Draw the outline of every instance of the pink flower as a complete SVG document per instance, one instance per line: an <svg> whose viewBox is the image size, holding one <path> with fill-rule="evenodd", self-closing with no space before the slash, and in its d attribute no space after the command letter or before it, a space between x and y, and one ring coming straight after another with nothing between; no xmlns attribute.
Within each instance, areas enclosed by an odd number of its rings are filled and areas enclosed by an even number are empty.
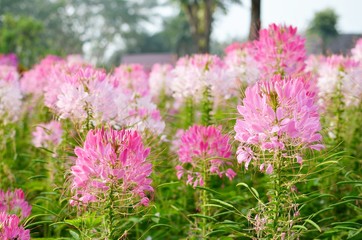
<svg viewBox="0 0 362 240"><path fill-rule="evenodd" d="M49 55L46 58L42 59L40 63L36 65L31 69L29 71L25 72L21 80L21 88L24 93L28 94L32 94L38 97L40 97L43 93L44 88L48 85L49 77L52 72L52 69L54 65L63 61L60 57Z"/></svg>
<svg viewBox="0 0 362 240"><path fill-rule="evenodd" d="M17 68L18 64L18 60L16 54L12 53L8 53L10 54L0 54L0 65L2 65L13 66L13 67Z"/></svg>
<svg viewBox="0 0 362 240"><path fill-rule="evenodd" d="M1 190L0 191L0 212L5 212L9 214L15 214L21 219L23 219L29 216L31 212L31 207L25 199L24 192L20 189L16 189L15 191L11 191L9 190L5 192Z"/></svg>
<svg viewBox="0 0 362 240"><path fill-rule="evenodd" d="M3 240L9 240L13 239L24 240L29 240L30 238L30 231L28 230L24 230L24 229L21 225L20 227L20 222L19 218L15 215L11 215L6 213L7 212L0 212L0 239Z"/></svg>
<svg viewBox="0 0 362 240"><path fill-rule="evenodd" d="M171 75L172 65L168 64L162 64L164 65L158 64L153 65L149 78L150 92L150 93L154 99L158 99L162 94L167 95L171 95L171 91L170 86L172 77Z"/></svg>
<svg viewBox="0 0 362 240"><path fill-rule="evenodd" d="M147 95L149 92L149 88L148 75L141 64L130 64L128 65L121 65L115 69L114 73L115 81L116 85L120 86L122 89L128 93L131 92L135 92L143 96Z"/></svg>
<svg viewBox="0 0 362 240"><path fill-rule="evenodd" d="M39 124L36 128L36 130L32 132L33 138L32 142L34 146L39 148L40 147L48 148L51 147L55 147L59 145L61 143L63 130L62 130L60 122L54 121L50 121L52 122Z"/></svg>
<svg viewBox="0 0 362 240"><path fill-rule="evenodd" d="M230 75L230 77L234 79L234 83L233 84L236 91L240 91L240 87L244 84L253 84L258 80L259 76L259 72L258 65L253 55L253 44L250 42L242 44L240 43L234 43L229 46L225 49L226 55L224 59L226 65Z"/></svg>
<svg viewBox="0 0 362 240"><path fill-rule="evenodd" d="M152 181L149 177L152 171L152 164L146 161L146 157L149 155L150 149L144 147L141 137L136 131L124 130L119 131L111 129L109 130L102 129L98 130L92 130L88 132L83 148L76 146L75 153L77 157L75 165L71 169L73 176L72 188L75 193L74 200L71 202L75 205L77 201L84 204L103 200L108 197L107 192L112 186L112 190L122 195L126 195L132 204L139 202L144 205L148 204L147 192L153 192L153 188L150 185Z"/></svg>
<svg viewBox="0 0 362 240"><path fill-rule="evenodd" d="M280 74L283 76L294 76L302 73L305 67L306 53L305 47L304 45L306 40L297 34L297 28L290 26L271 24L268 29L264 29L260 30L260 39L254 42L254 55L255 59L258 63L261 74L266 80L276 74Z"/></svg>
<svg viewBox="0 0 362 240"><path fill-rule="evenodd" d="M358 61L362 62L362 38L361 38L357 40L356 43L355 47L351 50L351 54L353 59Z"/></svg>
<svg viewBox="0 0 362 240"><path fill-rule="evenodd" d="M231 155L231 148L229 136L221 134L221 127L209 126L202 126L194 125L187 130L182 136L179 150L178 151L179 160L182 164L176 167L177 175L180 180L185 173L188 179L186 183L194 187L198 186L203 186L205 179L202 178L201 171L202 164L206 164L209 173L218 175L220 178L224 175L228 177L231 181L235 177L235 173L231 168L227 168L233 164L228 159Z"/></svg>
<svg viewBox="0 0 362 240"><path fill-rule="evenodd" d="M287 149L292 147L301 150L307 148L319 150L324 147L320 143L322 136L318 133L321 129L320 121L318 111L318 107L315 103L315 94L313 85L303 77L281 79L280 76L276 76L267 82L262 81L246 89L245 97L243 101L243 105L238 106L238 111L242 118L238 119L234 128L236 132L235 139L241 142L237 152L238 163L245 162L246 170L251 160L257 160L257 150L270 152L280 151L288 153ZM273 170L272 162L266 162L268 165L266 171L269 175ZM301 164L300 155L290 156ZM264 164L259 168L264 171Z"/></svg>
<svg viewBox="0 0 362 240"><path fill-rule="evenodd" d="M210 88L211 95L217 100L229 98L231 94L230 91L233 87L233 81L230 79L229 74L223 61L217 55L201 54L197 54L190 57L184 57L179 59L176 66L172 72L173 78L170 86L176 101L183 102L187 99L191 99L195 102L199 102L202 98L206 88Z"/></svg>

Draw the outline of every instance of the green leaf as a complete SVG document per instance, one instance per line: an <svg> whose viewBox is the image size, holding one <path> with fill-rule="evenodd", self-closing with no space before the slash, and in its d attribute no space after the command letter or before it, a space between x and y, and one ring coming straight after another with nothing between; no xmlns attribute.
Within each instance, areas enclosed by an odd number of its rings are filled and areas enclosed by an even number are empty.
<svg viewBox="0 0 362 240"><path fill-rule="evenodd" d="M317 224L313 221L311 219L307 219L304 221L312 225L320 232L322 232L321 228L317 225L319 224Z"/></svg>

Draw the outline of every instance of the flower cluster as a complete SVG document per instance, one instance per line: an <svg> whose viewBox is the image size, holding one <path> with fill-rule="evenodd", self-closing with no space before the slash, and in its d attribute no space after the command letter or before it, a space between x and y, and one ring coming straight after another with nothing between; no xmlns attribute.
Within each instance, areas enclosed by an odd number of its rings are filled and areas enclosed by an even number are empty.
<svg viewBox="0 0 362 240"><path fill-rule="evenodd" d="M85 204L104 200L105 194L109 191L117 192L120 198L126 198L134 204L138 202L143 205L148 205L149 201L146 193L154 191L151 185L151 180L149 177L152 171L152 164L147 162L146 158L149 155L150 149L144 147L141 137L137 131L129 130L109 130L102 129L98 130L92 130L88 132L83 148L76 146L75 153L77 157L75 164L71 169L73 180L72 189L75 193L72 204L80 203Z"/></svg>
<svg viewBox="0 0 362 240"><path fill-rule="evenodd" d="M351 51L352 58L357 61L358 61L362 62L362 38L361 38L359 39L358 39L355 46Z"/></svg>
<svg viewBox="0 0 362 240"><path fill-rule="evenodd" d="M30 240L30 232L29 230L25 230L21 225L20 227L20 221L18 217L16 215L12 214L8 214L4 212L0 212L0 239L5 240L10 240L14 239L23 240Z"/></svg>
<svg viewBox="0 0 362 240"><path fill-rule="evenodd" d="M51 79L49 79L52 72L53 67L58 63L63 63L64 61L60 57L49 55L40 62L40 63L36 65L31 69L23 74L21 81L21 87L22 91L26 94L31 94L35 97L41 97L43 93L45 87L49 86L50 84L50 88L58 90L52 83Z"/></svg>
<svg viewBox="0 0 362 240"><path fill-rule="evenodd" d="M172 78L171 72L173 68L172 65L168 64L162 64L164 65L159 64L155 64L152 68L152 69L149 76L150 94L151 94L153 98L157 98L162 95L171 95L171 91L170 86Z"/></svg>
<svg viewBox="0 0 362 240"><path fill-rule="evenodd" d="M21 189L17 189L14 191L9 191L3 192L5 191L0 190L0 239L13 239L26 240L30 239L30 231L24 229L21 225L20 221L24 219L30 215L31 211L31 207L25 199L24 193Z"/></svg>
<svg viewBox="0 0 362 240"><path fill-rule="evenodd" d="M251 160L257 160L257 149L263 152L274 152L281 151L287 157L296 159L298 163L302 163L302 157L299 152L306 148L318 150L324 148L320 142L322 138L319 132L321 129L317 105L315 103L315 93L312 88L313 84L303 77L295 78L287 78L283 79L279 76L275 76L269 81L262 81L246 89L245 97L243 101L243 105L238 106L238 111L242 118L237 120L235 127L236 134L235 139L241 143L237 151L237 158L239 163L245 162L245 167L247 170ZM271 160L260 164L260 169L269 173L273 172L273 161ZM299 150L296 152L290 151L290 148Z"/></svg>
<svg viewBox="0 0 362 240"><path fill-rule="evenodd" d="M0 65L0 120L5 124L12 122L14 122L18 120L21 113L22 101L22 94L20 89L19 80L19 75L16 68L17 67L5 65Z"/></svg>
<svg viewBox="0 0 362 240"><path fill-rule="evenodd" d="M217 174L220 178L224 175L228 177L231 181L237 174L230 168L232 162L228 160L231 155L231 148L229 136L221 134L221 127L209 126L205 127L205 126L194 125L184 132L181 138L178 153L179 160L181 165L176 166L178 180L181 179L183 175L187 175L187 184L191 185L194 187L199 186L203 186L205 180L202 175L202 172L206 169L202 169L204 165L209 174Z"/></svg>
<svg viewBox="0 0 362 240"><path fill-rule="evenodd" d="M25 199L24 192L20 189L16 189L15 191L11 191L9 190L5 192L1 190L0 191L0 212L5 212L9 214L13 214L17 215L21 219L23 219L29 216L31 212L31 207Z"/></svg>
<svg viewBox="0 0 362 240"><path fill-rule="evenodd" d="M116 77L116 83L122 86L124 90L128 93L133 93L135 92L143 96L148 94L149 92L148 74L144 70L142 65L138 64L130 64L128 65L121 65L115 69L114 74L115 79Z"/></svg>
<svg viewBox="0 0 362 240"><path fill-rule="evenodd" d="M305 41L301 36L297 34L297 28L290 26L272 24L266 29L261 29L259 35L259 40L253 42L254 47L253 52L254 57L258 64L261 72L260 76L267 79L278 73L283 76L296 76L303 72L305 65L306 56Z"/></svg>
<svg viewBox="0 0 362 240"><path fill-rule="evenodd" d="M259 77L259 71L257 63L254 58L252 54L252 47L253 47L252 43L248 43L242 44L238 43L234 43L230 45L225 49L226 55L224 59L226 65L230 74L230 77L234 78L236 82L234 85L239 88L241 84L247 85L255 83Z"/></svg>
<svg viewBox="0 0 362 240"><path fill-rule="evenodd" d="M338 55L333 55L323 60L319 68L318 75L319 75L318 80L319 93L321 101L324 105L328 105L331 101L332 97L339 92L343 97L343 101L346 106L358 105L362 97L362 68L359 62L347 57L342 56Z"/></svg>
<svg viewBox="0 0 362 240"><path fill-rule="evenodd" d="M33 137L32 142L35 147L40 147L49 148L57 146L61 143L63 131L61 127L61 126L60 122L56 121L52 121L48 123L43 123L38 125L33 133L32 132Z"/></svg>
<svg viewBox="0 0 362 240"><path fill-rule="evenodd" d="M16 54L12 53L8 54L0 54L0 65L4 65L16 67L18 66L18 60Z"/></svg>
<svg viewBox="0 0 362 240"><path fill-rule="evenodd" d="M196 103L200 101L206 88L210 88L212 96L216 99L222 99L230 97L230 90L234 88L232 80L228 76L228 72L222 60L216 56L204 54L206 55L194 55L191 57L180 58L177 63L176 66L172 72L173 78L170 86L174 97L178 101L183 102L187 99L191 99Z"/></svg>

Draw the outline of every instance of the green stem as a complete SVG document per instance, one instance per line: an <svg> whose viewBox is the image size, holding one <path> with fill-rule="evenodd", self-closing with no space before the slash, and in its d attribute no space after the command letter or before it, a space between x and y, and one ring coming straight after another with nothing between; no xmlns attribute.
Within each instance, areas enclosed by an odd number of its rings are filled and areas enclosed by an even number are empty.
<svg viewBox="0 0 362 240"><path fill-rule="evenodd" d="M207 126L208 126L211 124L212 114L211 116L212 106L212 99L210 91L210 86L206 87L203 93L203 96L201 104L202 106L202 113L201 117L202 125Z"/></svg>
<svg viewBox="0 0 362 240"><path fill-rule="evenodd" d="M204 216L209 216L209 207L207 206L208 204L208 195L207 191L203 189L201 195L201 214ZM202 176L204 183L204 187L206 188L208 184L207 185L208 181L207 166L208 168L207 160L205 159L203 159L202 164ZM205 218L203 218L202 225L202 239L205 239L208 232L207 223L207 219Z"/></svg>
<svg viewBox="0 0 362 240"><path fill-rule="evenodd" d="M194 121L194 111L193 100L190 96L190 98L186 99L186 104L185 108L186 112L185 129L186 129L192 125Z"/></svg>
<svg viewBox="0 0 362 240"><path fill-rule="evenodd" d="M274 201L275 201L274 215L273 228L274 236L276 236L278 232L278 229L280 213L281 187L281 170L282 158L280 154L281 153L276 153L276 157L274 162L276 166L276 173L274 183L274 191L275 197Z"/></svg>
<svg viewBox="0 0 362 240"><path fill-rule="evenodd" d="M108 235L108 239L113 239L113 227L114 229L113 222L114 218L113 207L114 202L113 187L113 183L110 187L110 191L109 194L107 207L108 211L108 216L107 214L108 220L107 218L108 223L107 225Z"/></svg>

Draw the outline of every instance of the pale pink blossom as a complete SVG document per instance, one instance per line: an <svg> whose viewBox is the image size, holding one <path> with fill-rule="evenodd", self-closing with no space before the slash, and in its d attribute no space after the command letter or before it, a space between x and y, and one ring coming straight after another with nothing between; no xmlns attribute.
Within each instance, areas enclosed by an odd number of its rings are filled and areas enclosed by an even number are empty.
<svg viewBox="0 0 362 240"><path fill-rule="evenodd" d="M252 54L252 47L253 47L252 43L243 43L245 44L237 43L233 43L225 49L226 55L224 59L226 65L230 75L234 79L235 83L234 83L236 90L240 88L243 84L247 85L255 83L259 77L259 72L258 65Z"/></svg>
<svg viewBox="0 0 362 240"><path fill-rule="evenodd" d="M13 191L8 190L7 192L0 190L0 212L4 212L8 214L13 214L18 215L19 219L23 219L29 216L31 212L31 207L25 199L25 197L24 192L20 189L16 189Z"/></svg>
<svg viewBox="0 0 362 240"><path fill-rule="evenodd" d="M356 43L355 47L351 50L351 54L353 59L357 61L362 62L362 38L361 38L357 40Z"/></svg>
<svg viewBox="0 0 362 240"><path fill-rule="evenodd" d="M3 65L12 66L16 68L17 68L18 64L18 59L16 55L17 54L11 53L7 54L0 54L0 65Z"/></svg>
<svg viewBox="0 0 362 240"><path fill-rule="evenodd" d="M202 175L202 167L205 163L208 173L209 174L214 174L220 177L227 176L231 181L237 174L231 169L232 163L229 159L231 155L231 148L229 136L221 133L221 127L209 126L204 126L194 125L184 132L181 138L180 147L178 151L178 155L181 165L176 166L177 176L180 180L185 174L187 177L187 184L191 185L194 187L199 186L203 186L205 180Z"/></svg>
<svg viewBox="0 0 362 240"><path fill-rule="evenodd" d="M151 94L153 98L158 99L162 94L165 95L169 96L173 93L172 92L170 87L172 78L171 70L173 69L172 65L168 64L155 64L153 66L149 76L150 94Z"/></svg>
<svg viewBox="0 0 362 240"><path fill-rule="evenodd" d="M52 120L54 121L47 123L38 124L32 134L33 137L32 142L35 147L51 148L57 146L61 143L62 139L63 130L62 130L60 122L56 121Z"/></svg>
<svg viewBox="0 0 362 240"><path fill-rule="evenodd" d="M307 148L312 149L319 150L324 147L321 143L322 137L319 133L321 126L318 111L318 107L315 103L315 94L313 86L305 77L283 79L279 76L275 76L269 81L261 81L246 89L245 96L243 104L238 106L238 111L242 118L237 120L235 127L236 134L235 139L239 141L240 145L237 151L237 158L239 163L244 162L246 170L250 162L259 160L254 150L258 149L265 152L273 152L277 151L286 152L287 158L289 153L286 149L294 148L300 150ZM271 159L271 162L265 162L266 166L266 171L269 175L273 170L273 163ZM296 156L291 156L295 162ZM264 164L259 169L264 170Z"/></svg>
<svg viewBox="0 0 362 240"><path fill-rule="evenodd" d="M115 81L116 85L119 85L122 89L128 93L137 93L143 96L148 94L149 92L149 88L148 75L141 64L125 64L125 65L121 65L115 69L113 76L115 77Z"/></svg>
<svg viewBox="0 0 362 240"><path fill-rule="evenodd" d="M60 57L49 55L48 56L41 60L41 62L33 67L33 68L23 74L23 76L21 80L21 88L24 93L28 94L32 94L37 97L38 97L42 96L44 88L47 86L49 80L49 76L52 72L52 69L54 65L60 62L61 62L65 61L60 58Z"/></svg>
<svg viewBox="0 0 362 240"><path fill-rule="evenodd" d="M16 68L12 66L0 65L0 121L6 124L17 121L21 115L22 99L22 94L20 89L19 80L19 75Z"/></svg>
<svg viewBox="0 0 362 240"><path fill-rule="evenodd" d="M75 147L76 160L75 164L71 169L73 177L72 190L76 193L71 203L74 204L81 203L85 204L104 200L108 197L106 192L112 187L112 191L125 196L134 204L140 203L147 206L148 201L147 193L153 192L151 185L152 180L149 177L152 171L152 164L148 162L146 158L149 155L150 149L144 147L141 137L137 131L129 130L118 130L108 129L110 130L101 129L99 130L92 130L88 132L85 142L83 147Z"/></svg>
<svg viewBox="0 0 362 240"><path fill-rule="evenodd" d="M362 68L358 61L356 61L350 58L339 55L333 55L325 59L325 60L320 66L318 73L318 82L320 102L323 105L327 105L332 104L332 99L339 90L343 97L343 101L346 106L355 106L359 104L362 97Z"/></svg>
<svg viewBox="0 0 362 240"><path fill-rule="evenodd" d="M203 54L199 54L189 57L184 57L179 59L172 73L174 78L173 78L170 86L174 97L178 101L183 102L187 99L191 99L196 103L200 101L206 88L209 88L211 94L214 98L215 101L226 99L232 96L233 82L225 65L221 59L214 55Z"/></svg>

